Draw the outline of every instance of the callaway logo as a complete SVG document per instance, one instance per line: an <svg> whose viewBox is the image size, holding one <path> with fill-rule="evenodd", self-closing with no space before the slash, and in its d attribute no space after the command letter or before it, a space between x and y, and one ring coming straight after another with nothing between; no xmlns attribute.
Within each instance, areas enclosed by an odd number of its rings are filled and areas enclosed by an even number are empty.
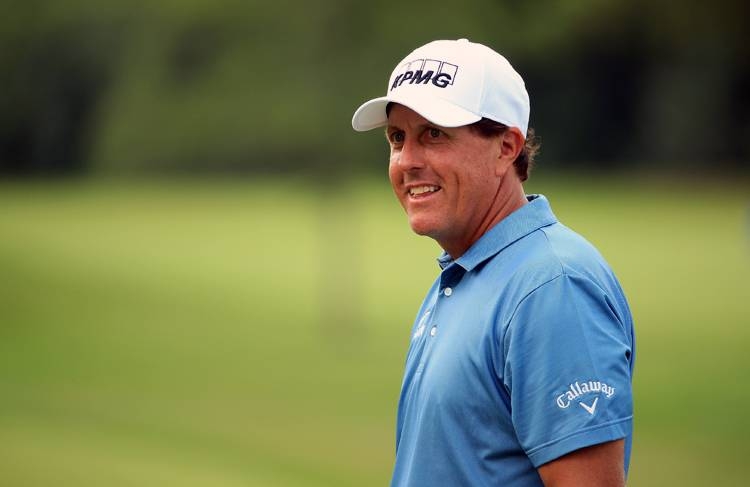
<svg viewBox="0 0 750 487"><path fill-rule="evenodd" d="M583 409L593 416L597 407L600 393L608 399L612 397L615 393L615 388L600 381L595 381L579 382L577 381L568 385L568 389L564 392L556 397L556 403L559 408L564 409L568 408L572 402L576 401ZM590 397L584 403L583 396L587 396L594 393L593 401Z"/></svg>
<svg viewBox="0 0 750 487"><path fill-rule="evenodd" d="M400 87L405 83L412 84L426 84L430 82L435 86L443 88L453 84L458 70L458 66L444 61L428 59L418 59L406 63L402 65L402 72L395 77L391 86L390 90Z"/></svg>

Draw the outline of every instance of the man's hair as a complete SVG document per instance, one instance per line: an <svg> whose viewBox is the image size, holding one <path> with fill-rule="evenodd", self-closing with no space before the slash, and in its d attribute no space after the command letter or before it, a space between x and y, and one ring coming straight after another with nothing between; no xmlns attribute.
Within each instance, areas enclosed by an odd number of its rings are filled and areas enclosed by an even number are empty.
<svg viewBox="0 0 750 487"><path fill-rule="evenodd" d="M536 136L533 128L529 127L526 137L524 146L514 162L515 171L521 181L526 181L535 162L535 158L539 151L540 147L539 137ZM508 126L487 118L482 118L481 120L469 125L469 128L480 135L489 138L501 134L507 130Z"/></svg>

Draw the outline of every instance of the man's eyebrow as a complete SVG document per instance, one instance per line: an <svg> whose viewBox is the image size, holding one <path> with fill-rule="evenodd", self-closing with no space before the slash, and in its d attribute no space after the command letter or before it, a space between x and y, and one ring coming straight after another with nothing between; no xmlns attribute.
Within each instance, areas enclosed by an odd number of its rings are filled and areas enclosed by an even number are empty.
<svg viewBox="0 0 750 487"><path fill-rule="evenodd" d="M403 130L397 126L389 124L385 126L384 133L387 138L391 132Z"/></svg>
<svg viewBox="0 0 750 487"><path fill-rule="evenodd" d="M432 128L438 128L442 130L443 128L438 125L428 121L424 123L419 123L415 128L421 131ZM385 130L386 133L393 130L404 130L397 126L389 124L390 125L386 125Z"/></svg>

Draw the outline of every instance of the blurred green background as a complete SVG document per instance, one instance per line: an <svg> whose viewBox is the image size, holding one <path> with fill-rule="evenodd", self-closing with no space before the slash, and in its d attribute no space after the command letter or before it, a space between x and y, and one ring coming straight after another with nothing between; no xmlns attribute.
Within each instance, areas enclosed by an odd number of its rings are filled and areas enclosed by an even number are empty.
<svg viewBox="0 0 750 487"><path fill-rule="evenodd" d="M386 146L380 133L354 134L349 125L352 112L363 100L382 94L393 65L413 48L431 39L467 37L490 45L507 55L526 79L532 102L532 124L542 138L542 156L526 190L548 195L559 218L591 240L613 265L630 300L638 332L635 438L629 485L745 486L750 334L750 173L750 43L746 42L747 3L723 1L687 6L670 1L468 2L393 3L205 1L115 2L6 2L0 34L0 485L367 486L387 485L393 460L395 412L410 324L423 294L437 273L437 245L412 235L386 182Z"/></svg>

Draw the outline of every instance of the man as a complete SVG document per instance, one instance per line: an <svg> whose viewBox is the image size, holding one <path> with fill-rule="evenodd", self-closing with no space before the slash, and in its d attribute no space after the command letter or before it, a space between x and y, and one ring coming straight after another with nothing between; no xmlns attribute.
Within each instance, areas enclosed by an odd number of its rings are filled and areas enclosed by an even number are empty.
<svg viewBox="0 0 750 487"><path fill-rule="evenodd" d="M384 126L390 147L389 179L415 233L433 238L445 251L438 261L442 271L426 296L412 329L399 405L393 486L623 486L629 461L632 430L631 380L634 357L632 318L618 282L603 258L587 241L557 221L544 195L524 195L523 185L534 150L528 135L529 100L522 78L503 57L488 47L465 40L435 41L416 49L397 65L390 78L386 96L364 103L355 113L351 124L358 132Z"/></svg>

